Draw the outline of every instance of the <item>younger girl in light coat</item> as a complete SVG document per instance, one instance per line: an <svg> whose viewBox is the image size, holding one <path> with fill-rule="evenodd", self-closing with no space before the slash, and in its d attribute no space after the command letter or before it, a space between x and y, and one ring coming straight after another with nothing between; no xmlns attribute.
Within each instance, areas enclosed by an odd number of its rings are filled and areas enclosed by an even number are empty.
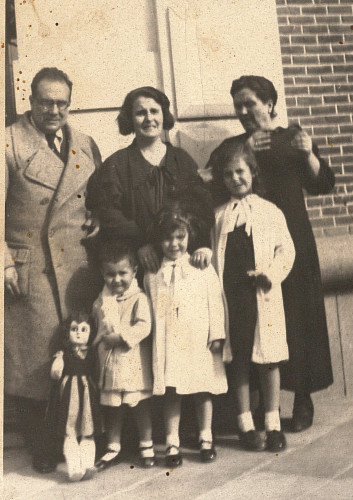
<svg viewBox="0 0 353 500"><path fill-rule="evenodd" d="M164 395L164 415L166 434L166 465L173 468L182 464L182 458L179 448L179 429L182 395L193 394L199 427L200 457L203 462L213 461L216 456L212 434L212 403L211 394L217 395L228 391L225 370L222 359L222 349L225 336L224 321L224 311L219 280L212 265L203 270L195 268L190 262L191 258L187 250L195 237L198 224L176 204L173 208L162 210L156 218L153 231L156 250L163 253L163 261L157 274L148 273L145 277L145 290L151 301L153 313L153 372L154 378L153 391L154 395Z"/></svg>
<svg viewBox="0 0 353 500"><path fill-rule="evenodd" d="M294 262L295 252L283 213L273 204L261 198L255 193L259 192L261 185L255 158L246 145L230 144L225 150L219 164L213 167L213 183L228 194L229 201L216 209L216 223L213 232L213 262L221 280L226 299L228 339L226 345L226 358L233 360L227 367L228 381L231 393L235 396L238 408L238 420L240 443L244 448L259 451L266 448L271 451L280 451L286 447L285 436L281 430L279 412L280 380L279 363L288 360L288 348L286 340L285 317L282 298L281 282L288 276ZM255 429L250 408L249 384L250 372L255 368L258 373L263 394L265 410L266 443Z"/></svg>

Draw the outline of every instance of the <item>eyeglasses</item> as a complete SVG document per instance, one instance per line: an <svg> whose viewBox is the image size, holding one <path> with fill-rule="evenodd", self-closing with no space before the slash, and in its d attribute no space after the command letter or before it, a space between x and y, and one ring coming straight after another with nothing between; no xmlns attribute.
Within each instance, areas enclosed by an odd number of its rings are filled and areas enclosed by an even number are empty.
<svg viewBox="0 0 353 500"><path fill-rule="evenodd" d="M51 109L56 105L59 111L63 111L67 109L70 103L70 102L62 100L56 100L58 101L52 100L48 100L45 99L41 100L37 100L38 103L44 111L49 111L47 110Z"/></svg>

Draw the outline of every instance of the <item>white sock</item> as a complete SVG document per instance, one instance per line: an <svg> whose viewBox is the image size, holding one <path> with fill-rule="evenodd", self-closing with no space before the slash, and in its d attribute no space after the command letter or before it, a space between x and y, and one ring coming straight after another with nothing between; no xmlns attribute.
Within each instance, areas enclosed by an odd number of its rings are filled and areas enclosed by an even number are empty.
<svg viewBox="0 0 353 500"><path fill-rule="evenodd" d="M178 453L178 450L180 446L180 442L179 437L178 435L171 434L166 436L166 445L167 449L171 446L173 447L168 451L168 455L173 455Z"/></svg>
<svg viewBox="0 0 353 500"><path fill-rule="evenodd" d="M237 416L238 426L241 432L247 432L251 430L255 430L255 427L253 422L252 413L250 411L240 414Z"/></svg>
<svg viewBox="0 0 353 500"><path fill-rule="evenodd" d="M201 430L199 434L199 439L200 443L202 441L212 442L213 440L212 434L212 430L210 429L204 429L206 430Z"/></svg>
<svg viewBox="0 0 353 500"><path fill-rule="evenodd" d="M274 431L272 430L280 431L281 429L279 410L273 410L275 411L265 412L265 430L268 431Z"/></svg>
<svg viewBox="0 0 353 500"><path fill-rule="evenodd" d="M93 437L82 437L80 444L80 449L81 465L83 472L94 467L95 455L96 448L95 447L95 442Z"/></svg>
<svg viewBox="0 0 353 500"><path fill-rule="evenodd" d="M144 458L150 458L154 457L153 441L151 440L149 441L140 441L139 445L140 449L140 455ZM141 448L145 448L147 449L142 449L141 451Z"/></svg>

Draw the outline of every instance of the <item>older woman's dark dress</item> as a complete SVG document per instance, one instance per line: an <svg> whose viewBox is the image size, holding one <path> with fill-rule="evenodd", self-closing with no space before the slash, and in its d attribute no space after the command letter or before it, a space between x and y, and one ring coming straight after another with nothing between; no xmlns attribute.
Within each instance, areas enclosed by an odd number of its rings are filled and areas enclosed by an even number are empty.
<svg viewBox="0 0 353 500"><path fill-rule="evenodd" d="M296 249L295 263L289 276L282 285L286 318L287 338L289 349L289 362L281 366L281 388L301 393L310 393L328 387L333 381L328 335L317 250L311 226L307 213L302 189L313 195L329 193L334 185L334 175L324 160L319 157L317 147L313 144L313 151L320 161L319 175L315 179L307 168L303 154L291 146L291 142L298 130L297 125L286 129L278 128L273 132L271 149L255 153L257 159L266 191L266 198L278 206L283 212ZM209 167L215 164L223 145L230 142L245 142L250 135L246 134L226 139L212 154L208 163Z"/></svg>

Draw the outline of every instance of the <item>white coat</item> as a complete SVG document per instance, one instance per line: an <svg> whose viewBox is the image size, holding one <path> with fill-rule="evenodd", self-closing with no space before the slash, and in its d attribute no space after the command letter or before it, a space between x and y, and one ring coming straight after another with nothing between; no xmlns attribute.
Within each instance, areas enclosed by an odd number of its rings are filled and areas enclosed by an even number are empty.
<svg viewBox="0 0 353 500"><path fill-rule="evenodd" d="M165 394L166 384L166 374L171 372L166 355L167 344L166 339L168 335L174 338L177 346L175 358L170 361L174 368L171 375L174 381L173 386L179 394L192 394L202 392L209 392L213 394L219 394L227 392L227 384L224 366L221 353L213 354L209 348L213 341L225 338L224 322L225 320L219 280L212 265L204 270L197 269L189 263L190 256L186 253L178 262L172 305L170 298L170 271L168 280L168 266L165 260L162 264L161 269L155 274L146 274L145 279L145 290L151 301L153 312L153 366L154 384L153 393L157 395ZM172 321L168 321L172 312L171 307L175 309Z"/></svg>
<svg viewBox="0 0 353 500"><path fill-rule="evenodd" d="M255 195L248 195L245 201L249 218L247 222L251 228L253 242L256 271L262 272L270 279L272 286L270 290L266 292L257 287L257 309L258 314L252 356L252 361L261 364L274 363L288 359L288 348L286 340L285 314L283 304L281 284L290 272L294 262L295 250L283 213L273 204ZM217 208L215 214L216 221L212 234L213 263L222 283L223 279L224 263L228 233L234 229L229 227L229 219L234 204L234 200ZM226 300L225 299L227 341L225 347L224 357L225 361L230 361L232 356L230 348L229 335L229 324Z"/></svg>

